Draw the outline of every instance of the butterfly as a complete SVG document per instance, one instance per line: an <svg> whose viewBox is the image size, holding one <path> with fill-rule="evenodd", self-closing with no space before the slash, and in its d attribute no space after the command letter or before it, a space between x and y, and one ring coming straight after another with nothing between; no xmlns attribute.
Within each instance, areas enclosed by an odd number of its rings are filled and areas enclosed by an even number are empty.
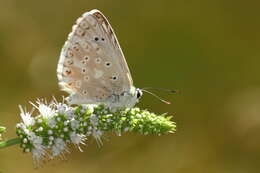
<svg viewBox="0 0 260 173"><path fill-rule="evenodd" d="M67 40L64 45L61 52L57 68L57 73L59 84L62 89L70 94L67 100L69 104L103 104L111 108L133 107L139 100L142 95L142 90L134 87L131 75L123 53L116 36L106 17L98 10L95 9L85 13L81 17L77 19L76 24L72 27L72 31L69 35Z"/></svg>

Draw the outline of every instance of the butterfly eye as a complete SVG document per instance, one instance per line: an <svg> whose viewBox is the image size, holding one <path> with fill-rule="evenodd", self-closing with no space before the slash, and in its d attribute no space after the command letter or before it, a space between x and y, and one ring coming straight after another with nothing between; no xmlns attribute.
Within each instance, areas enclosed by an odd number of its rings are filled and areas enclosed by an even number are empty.
<svg viewBox="0 0 260 173"><path fill-rule="evenodd" d="M97 41L100 39L97 37L95 37L94 40Z"/></svg>
<svg viewBox="0 0 260 173"><path fill-rule="evenodd" d="M139 97L140 99L141 95L138 91L137 96L138 99Z"/></svg>
<svg viewBox="0 0 260 173"><path fill-rule="evenodd" d="M136 95L137 99L141 97L142 95L142 91L139 89L136 90Z"/></svg>

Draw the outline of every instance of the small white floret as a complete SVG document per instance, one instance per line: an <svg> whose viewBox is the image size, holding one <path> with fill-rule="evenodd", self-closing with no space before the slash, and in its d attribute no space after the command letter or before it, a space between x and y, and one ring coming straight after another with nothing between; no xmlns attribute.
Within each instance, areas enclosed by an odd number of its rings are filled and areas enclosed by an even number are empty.
<svg viewBox="0 0 260 173"><path fill-rule="evenodd" d="M24 110L20 104L19 106L21 112L20 115L23 121L26 126L30 126L34 125L35 121L33 117L31 117L31 115L33 111L33 110L30 112L26 112L26 107Z"/></svg>

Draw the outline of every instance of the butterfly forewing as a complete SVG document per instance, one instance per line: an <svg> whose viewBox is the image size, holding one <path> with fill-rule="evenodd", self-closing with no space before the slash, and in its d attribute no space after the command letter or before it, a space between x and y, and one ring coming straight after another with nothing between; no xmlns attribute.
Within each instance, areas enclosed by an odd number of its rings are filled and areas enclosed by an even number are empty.
<svg viewBox="0 0 260 173"><path fill-rule="evenodd" d="M102 102L112 95L118 95L125 91L129 91L133 84L129 69L119 44L113 30L105 16L99 10L93 10L86 13L81 16L77 21L68 37L68 39L63 47L58 65L57 71L59 83L62 88L72 94L77 94L79 98L84 100L85 103L89 103Z"/></svg>

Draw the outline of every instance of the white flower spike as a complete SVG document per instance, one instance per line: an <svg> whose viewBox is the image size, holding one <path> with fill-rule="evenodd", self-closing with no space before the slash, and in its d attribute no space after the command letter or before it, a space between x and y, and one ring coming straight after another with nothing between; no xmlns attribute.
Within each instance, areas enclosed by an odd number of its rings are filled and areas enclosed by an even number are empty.
<svg viewBox="0 0 260 173"><path fill-rule="evenodd" d="M39 111L34 117L19 105L21 112L20 114L23 122L17 124L16 129L17 134L19 137L21 142L21 146L24 152L31 152L34 163L38 166L40 165L42 160L58 157L63 159L65 154L69 153L68 144L74 144L80 151L84 151L79 147L86 144L87 138L92 136L96 141L99 147L103 146L102 137L105 132L111 131L118 135L125 132L137 132L141 134L159 134L174 132L175 128L175 124L171 121L169 117L163 116L158 116L145 110L141 110L138 108L126 108L115 112L111 110L103 105L85 105L74 107L65 104L52 101L50 104L49 103L37 100L37 105L30 103Z"/></svg>

